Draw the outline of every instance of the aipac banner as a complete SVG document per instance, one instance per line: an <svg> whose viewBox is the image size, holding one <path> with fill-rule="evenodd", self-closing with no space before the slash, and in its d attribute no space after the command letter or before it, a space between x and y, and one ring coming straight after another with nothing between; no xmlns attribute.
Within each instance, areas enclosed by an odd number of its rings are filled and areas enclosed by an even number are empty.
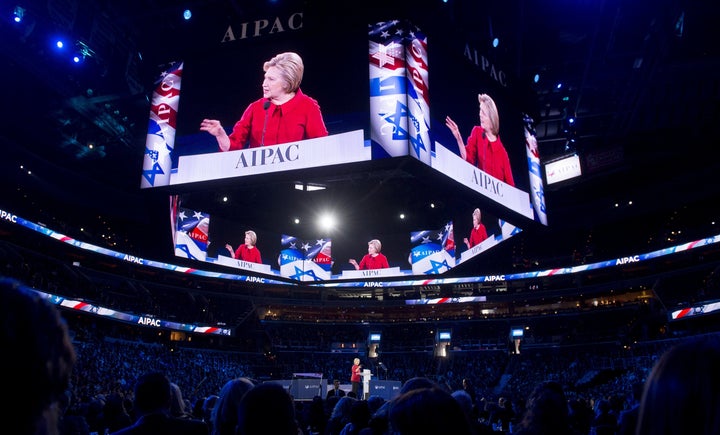
<svg viewBox="0 0 720 435"><path fill-rule="evenodd" d="M207 257L208 238L210 222L210 215L205 213L178 207L177 220L175 235L175 256L196 260L205 261Z"/></svg>
<svg viewBox="0 0 720 435"><path fill-rule="evenodd" d="M306 259L313 262L319 267L329 273L331 272L332 265L333 261L332 256L332 243L330 239L318 239L306 252Z"/></svg>
<svg viewBox="0 0 720 435"><path fill-rule="evenodd" d="M280 268L280 275L289 278L301 281L320 281L330 279L332 263L331 244L331 239L320 239L309 241L304 241L293 236L286 235L282 235L281 242L281 250L279 258Z"/></svg>
<svg viewBox="0 0 720 435"><path fill-rule="evenodd" d="M162 72L160 77L156 81L156 86L152 97L146 141L141 182L141 188L145 188L169 185L172 166L172 155L175 141L177 114L180 94L183 63L178 61Z"/></svg>
<svg viewBox="0 0 720 435"><path fill-rule="evenodd" d="M430 165L431 143L429 138L430 122L428 86L427 38L415 27L404 21L395 20L375 24L369 28L370 124L370 140L377 145L390 157L394 157L410 155Z"/></svg>
<svg viewBox="0 0 720 435"><path fill-rule="evenodd" d="M455 266L455 247L453 226L453 222L448 222L444 227L437 230L428 230L413 232L411 234L411 249L410 258L413 274L440 274L445 272Z"/></svg>

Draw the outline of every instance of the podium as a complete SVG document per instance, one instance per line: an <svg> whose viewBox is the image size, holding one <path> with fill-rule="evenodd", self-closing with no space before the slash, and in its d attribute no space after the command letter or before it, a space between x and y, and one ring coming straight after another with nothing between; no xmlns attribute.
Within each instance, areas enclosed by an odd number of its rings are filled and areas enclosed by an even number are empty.
<svg viewBox="0 0 720 435"><path fill-rule="evenodd" d="M272 271L270 265L259 263L254 263L232 258L224 255L218 255L215 262L219 264L240 269L263 273L266 274L272 274Z"/></svg>
<svg viewBox="0 0 720 435"><path fill-rule="evenodd" d="M362 374L361 372L362 382L362 390L363 396L359 399L368 399L370 390L369 386L372 375L371 371L368 369L363 369Z"/></svg>
<svg viewBox="0 0 720 435"><path fill-rule="evenodd" d="M371 380L370 385L370 396L379 396L386 400L390 400L394 398L400 394L400 390L402 385L401 381L393 380Z"/></svg>
<svg viewBox="0 0 720 435"><path fill-rule="evenodd" d="M356 279L371 278L392 277L399 276L404 274L399 267L389 267L391 268L376 269L354 270L346 270L342 271L340 278L343 279Z"/></svg>
<svg viewBox="0 0 720 435"><path fill-rule="evenodd" d="M315 396L325 397L321 395L327 390L327 379L321 378L314 379L310 378L305 379L301 378L290 379L289 392L295 401L312 401Z"/></svg>
<svg viewBox="0 0 720 435"><path fill-rule="evenodd" d="M363 129L328 136L268 146L231 151L179 156L177 168L172 170L169 180L169 185L175 185L233 178L253 175L275 173L296 170L367 161L372 160L371 147L365 145Z"/></svg>

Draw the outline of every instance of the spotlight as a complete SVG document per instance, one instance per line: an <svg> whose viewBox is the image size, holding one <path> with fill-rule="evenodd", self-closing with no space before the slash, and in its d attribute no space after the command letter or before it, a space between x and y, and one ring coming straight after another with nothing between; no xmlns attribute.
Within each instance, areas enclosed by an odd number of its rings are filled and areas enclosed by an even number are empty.
<svg viewBox="0 0 720 435"><path fill-rule="evenodd" d="M306 191L310 192L311 191L325 190L326 188L325 186L317 184L307 184L306 187Z"/></svg>
<svg viewBox="0 0 720 435"><path fill-rule="evenodd" d="M494 39L493 37L492 44L493 48L497 48L499 45L499 38L495 37Z"/></svg>
<svg viewBox="0 0 720 435"><path fill-rule="evenodd" d="M533 78L533 82L536 83L538 83L540 79L540 75L539 74L535 74Z"/></svg>
<svg viewBox="0 0 720 435"><path fill-rule="evenodd" d="M15 6L14 10L13 11L13 21L17 23L21 23L23 21L25 13L25 9L20 6Z"/></svg>
<svg viewBox="0 0 720 435"><path fill-rule="evenodd" d="M183 13L183 18L186 20L190 20L192 16L192 12L188 9L185 9Z"/></svg>
<svg viewBox="0 0 720 435"><path fill-rule="evenodd" d="M684 33L684 11L682 11L675 24L674 29L675 36L681 39Z"/></svg>
<svg viewBox="0 0 720 435"><path fill-rule="evenodd" d="M336 220L335 216L329 213L325 213L319 217L318 221L318 225L322 230L329 231L334 229L336 225Z"/></svg>
<svg viewBox="0 0 720 435"><path fill-rule="evenodd" d="M95 56L95 52L86 44L82 41L78 40L75 44L76 50L73 56L73 62L77 63L81 63L87 58L91 58Z"/></svg>

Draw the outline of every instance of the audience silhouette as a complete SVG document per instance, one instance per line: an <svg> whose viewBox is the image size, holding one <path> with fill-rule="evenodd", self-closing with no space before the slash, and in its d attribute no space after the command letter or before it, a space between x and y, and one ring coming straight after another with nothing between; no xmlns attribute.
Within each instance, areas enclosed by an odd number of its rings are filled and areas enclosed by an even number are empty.
<svg viewBox="0 0 720 435"><path fill-rule="evenodd" d="M205 435L209 434L207 425L203 421L186 418L180 418L173 416L171 412L172 392L173 388L169 379L163 372L149 372L139 378L135 387L134 409L137 415L137 419L134 424L113 433L115 435L139 435L164 433L182 435Z"/></svg>
<svg viewBox="0 0 720 435"><path fill-rule="evenodd" d="M282 385L275 383L262 383L249 390L241 399L236 435L303 435L302 431L298 425L293 400L289 393Z"/></svg>
<svg viewBox="0 0 720 435"><path fill-rule="evenodd" d="M220 391L211 414L211 425L213 435L234 435L237 429L239 418L241 400L248 391L255 387L255 382L248 378L243 377L239 377L226 382Z"/></svg>
<svg viewBox="0 0 720 435"><path fill-rule="evenodd" d="M412 389L402 394L391 401L388 416L389 429L392 433L406 435L425 433L430 434L440 434L469 435L473 433L470 425L460 405L448 391L438 387Z"/></svg>
<svg viewBox="0 0 720 435"><path fill-rule="evenodd" d="M66 325L54 306L45 300L37 293L14 280L0 279L2 332L0 345L5 352L13 352L11 356L6 353L4 360L4 367L11 378L4 387L4 393L8 399L3 406L4 421L13 428L14 433L29 434L58 434L63 404L67 404L70 400L66 395L70 384L71 374L76 361L76 357Z"/></svg>
<svg viewBox="0 0 720 435"><path fill-rule="evenodd" d="M575 433L568 418L568 402L565 393L561 384L554 381L547 381L538 384L527 398L524 414L521 419L513 428L512 433L523 435L543 435L547 434L560 435L571 435Z"/></svg>
<svg viewBox="0 0 720 435"><path fill-rule="evenodd" d="M642 382L637 382L632 385L632 389L628 403L628 408L621 412L618 418L618 428L617 435L634 435L637 425L639 410L639 405L642 398L642 394L644 385Z"/></svg>
<svg viewBox="0 0 720 435"><path fill-rule="evenodd" d="M636 431L636 435L659 435L682 434L705 435L720 434L720 334L711 334L695 338L690 338L665 352L656 363L646 382L639 410L638 424Z"/></svg>

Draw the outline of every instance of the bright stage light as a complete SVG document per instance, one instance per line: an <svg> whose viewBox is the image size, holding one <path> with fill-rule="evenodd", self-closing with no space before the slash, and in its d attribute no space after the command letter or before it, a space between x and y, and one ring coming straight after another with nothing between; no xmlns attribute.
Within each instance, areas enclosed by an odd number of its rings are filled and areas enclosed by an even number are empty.
<svg viewBox="0 0 720 435"><path fill-rule="evenodd" d="M334 229L336 225L336 220L335 216L330 213L326 213L321 215L318 221L318 224L321 229L328 231Z"/></svg>
<svg viewBox="0 0 720 435"><path fill-rule="evenodd" d="M13 18L14 22L19 23L23 21L25 13L25 9L19 6L15 6L14 10L13 11Z"/></svg>

